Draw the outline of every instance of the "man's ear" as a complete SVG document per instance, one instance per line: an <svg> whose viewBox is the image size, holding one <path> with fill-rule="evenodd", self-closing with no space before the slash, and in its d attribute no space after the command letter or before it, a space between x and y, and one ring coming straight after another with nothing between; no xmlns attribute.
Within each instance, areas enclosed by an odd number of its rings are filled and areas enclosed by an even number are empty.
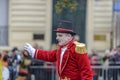
<svg viewBox="0 0 120 80"><path fill-rule="evenodd" d="M68 33L68 37L72 37L72 35Z"/></svg>
<svg viewBox="0 0 120 80"><path fill-rule="evenodd" d="M68 33L67 36L68 39L71 39L72 37L72 35Z"/></svg>

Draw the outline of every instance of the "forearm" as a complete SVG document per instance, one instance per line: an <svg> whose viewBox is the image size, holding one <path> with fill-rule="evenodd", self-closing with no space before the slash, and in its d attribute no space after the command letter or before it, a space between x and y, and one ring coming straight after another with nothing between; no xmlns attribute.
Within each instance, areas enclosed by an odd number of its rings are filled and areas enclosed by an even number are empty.
<svg viewBox="0 0 120 80"><path fill-rule="evenodd" d="M52 62L56 61L56 51L55 50L53 51L40 50L36 49L35 51L34 58L46 61Z"/></svg>

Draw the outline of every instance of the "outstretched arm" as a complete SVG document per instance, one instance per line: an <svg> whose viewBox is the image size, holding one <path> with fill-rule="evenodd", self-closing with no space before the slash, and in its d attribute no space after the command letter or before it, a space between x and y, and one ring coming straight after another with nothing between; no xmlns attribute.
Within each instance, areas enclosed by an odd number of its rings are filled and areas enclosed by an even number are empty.
<svg viewBox="0 0 120 80"><path fill-rule="evenodd" d="M56 61L56 56L57 50L49 51L45 50L41 50L35 49L28 43L26 43L24 47L24 51L25 50L29 53L24 55L29 55L33 58L34 58L46 61L52 62Z"/></svg>

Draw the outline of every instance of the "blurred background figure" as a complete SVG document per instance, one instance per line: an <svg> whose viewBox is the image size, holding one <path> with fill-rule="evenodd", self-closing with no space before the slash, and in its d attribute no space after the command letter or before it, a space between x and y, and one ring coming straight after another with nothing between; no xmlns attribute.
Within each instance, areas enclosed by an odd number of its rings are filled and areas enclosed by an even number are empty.
<svg viewBox="0 0 120 80"><path fill-rule="evenodd" d="M0 51L0 79L2 79L2 56Z"/></svg>
<svg viewBox="0 0 120 80"><path fill-rule="evenodd" d="M10 78L10 73L8 67L9 60L9 56L8 55L4 55L2 62L2 80L9 80Z"/></svg>
<svg viewBox="0 0 120 80"><path fill-rule="evenodd" d="M39 45L36 43L35 42L33 46L35 49L39 49Z"/></svg>
<svg viewBox="0 0 120 80"><path fill-rule="evenodd" d="M106 50L105 53L105 54L102 59L103 60L103 64L106 66L110 65L109 64L109 60L111 55L110 52L110 50Z"/></svg>
<svg viewBox="0 0 120 80"><path fill-rule="evenodd" d="M43 46L40 46L36 43L34 43L33 47L36 49L43 49Z"/></svg>
<svg viewBox="0 0 120 80"><path fill-rule="evenodd" d="M108 65L113 66L120 66L120 45L118 45L115 50L114 48L111 52L112 55L111 56L109 60L110 64ZM110 70L111 76L112 79L113 77L113 80L119 80L118 77L118 73L120 77L120 69L115 68L117 69L112 69Z"/></svg>
<svg viewBox="0 0 120 80"><path fill-rule="evenodd" d="M80 38L79 35L75 35L74 38L76 41L80 42Z"/></svg>
<svg viewBox="0 0 120 80"><path fill-rule="evenodd" d="M19 62L20 66L17 79L15 80L31 80L29 79L28 78L28 73L29 75L28 69L31 63L31 58L30 57L26 57L24 54L27 52L25 51L23 51L23 57L20 63Z"/></svg>
<svg viewBox="0 0 120 80"><path fill-rule="evenodd" d="M0 62L2 59L2 55L0 51Z"/></svg>
<svg viewBox="0 0 120 80"><path fill-rule="evenodd" d="M19 63L21 60L21 55L17 47L15 47L11 50L10 54L9 52L8 54L10 58L9 66L10 70L10 72L11 80L15 80L18 74L19 68Z"/></svg>
<svg viewBox="0 0 120 80"><path fill-rule="evenodd" d="M109 65L109 60L111 56L110 51L108 48L105 52L105 54L102 59L103 63L104 68L105 67L103 70L104 70L104 80L110 80L110 69L107 69Z"/></svg>
<svg viewBox="0 0 120 80"><path fill-rule="evenodd" d="M96 49L92 49L92 52L90 56L90 61L92 66L100 66L101 64L101 60L99 54ZM98 80L99 71L101 70L97 69L93 69L95 68L92 69L93 73L93 80Z"/></svg>

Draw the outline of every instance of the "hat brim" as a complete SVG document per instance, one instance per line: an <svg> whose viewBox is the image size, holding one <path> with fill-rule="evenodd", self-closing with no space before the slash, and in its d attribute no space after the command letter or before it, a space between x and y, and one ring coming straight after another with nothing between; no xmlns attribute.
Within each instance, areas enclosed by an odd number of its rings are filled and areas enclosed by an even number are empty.
<svg viewBox="0 0 120 80"><path fill-rule="evenodd" d="M73 35L76 35L76 33L70 30L66 30L64 29L58 30L58 29L53 31L56 31L54 32L65 33L69 33Z"/></svg>

